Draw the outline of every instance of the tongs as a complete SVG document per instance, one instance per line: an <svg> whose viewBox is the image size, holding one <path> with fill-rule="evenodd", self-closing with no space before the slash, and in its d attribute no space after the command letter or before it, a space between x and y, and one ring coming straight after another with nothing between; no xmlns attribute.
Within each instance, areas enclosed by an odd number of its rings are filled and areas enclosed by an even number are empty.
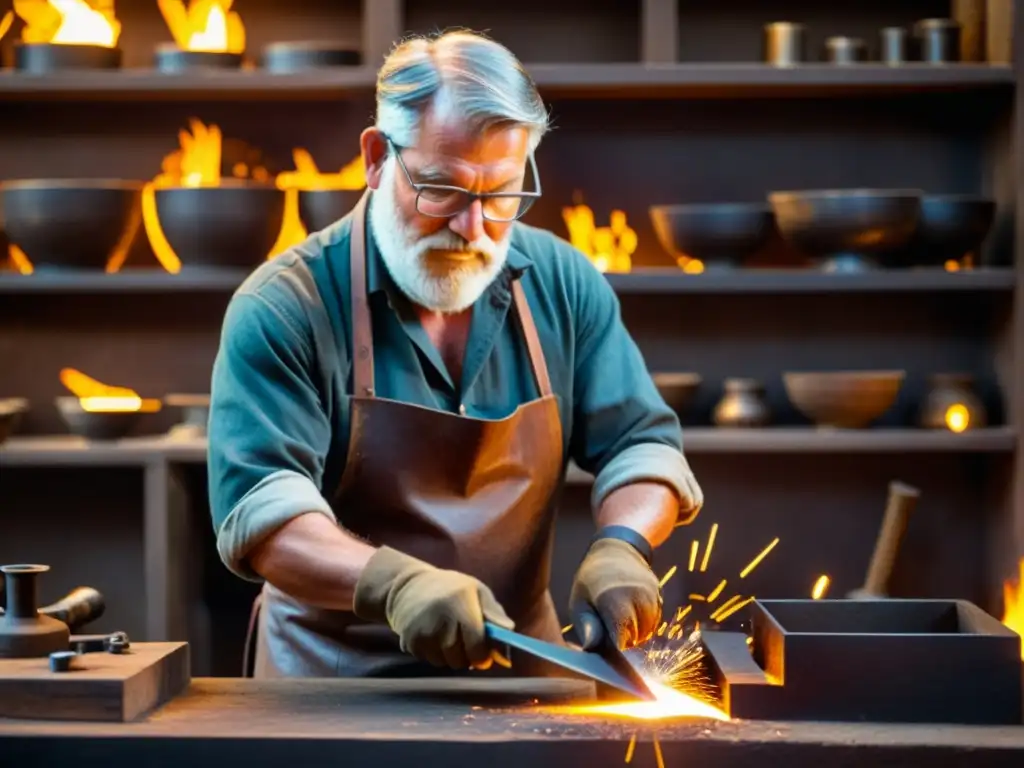
<svg viewBox="0 0 1024 768"><path fill-rule="evenodd" d="M616 646L609 633L605 633L605 638L596 651L577 650L533 638L485 621L486 636L496 643L501 643L563 668L582 675L589 679L609 686L640 700L652 701L656 697L625 655Z"/></svg>

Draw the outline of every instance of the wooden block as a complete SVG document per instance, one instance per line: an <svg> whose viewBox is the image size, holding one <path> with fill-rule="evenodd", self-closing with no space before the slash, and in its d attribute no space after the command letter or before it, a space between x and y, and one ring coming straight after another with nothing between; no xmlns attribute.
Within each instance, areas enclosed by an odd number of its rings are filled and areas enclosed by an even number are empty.
<svg viewBox="0 0 1024 768"><path fill-rule="evenodd" d="M48 658L0 659L0 717L51 720L72 720L128 722L167 702L187 688L191 677L187 643L134 643L126 654L92 653L81 655L74 660L72 671L58 673L50 672Z"/></svg>

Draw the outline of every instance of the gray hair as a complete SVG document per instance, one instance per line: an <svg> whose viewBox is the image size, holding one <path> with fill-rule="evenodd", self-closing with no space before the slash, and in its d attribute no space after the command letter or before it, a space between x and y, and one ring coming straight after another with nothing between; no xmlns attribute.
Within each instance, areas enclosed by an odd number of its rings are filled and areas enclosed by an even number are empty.
<svg viewBox="0 0 1024 768"><path fill-rule="evenodd" d="M387 57L378 74L376 126L400 146L416 145L421 121L427 109L431 108L444 119L456 119L481 132L498 125L523 126L529 131L531 152L536 148L549 127L548 113L532 79L515 56L505 46L478 33L458 29L432 37L417 36L407 39L398 44Z"/></svg>

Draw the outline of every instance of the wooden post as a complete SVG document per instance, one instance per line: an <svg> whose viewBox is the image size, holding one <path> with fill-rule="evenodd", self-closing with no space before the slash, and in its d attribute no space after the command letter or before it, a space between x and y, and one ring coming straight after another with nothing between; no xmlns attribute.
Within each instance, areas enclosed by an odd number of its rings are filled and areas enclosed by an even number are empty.
<svg viewBox="0 0 1024 768"><path fill-rule="evenodd" d="M641 57L644 64L669 64L678 62L678 0L643 0L641 11Z"/></svg>
<svg viewBox="0 0 1024 768"><path fill-rule="evenodd" d="M988 0L952 0L951 7L951 17L960 22L962 28L961 45L961 60L965 62L986 62L987 50L986 39Z"/></svg>
<svg viewBox="0 0 1024 768"><path fill-rule="evenodd" d="M404 20L402 10L402 0L363 0L362 6L363 20L363 54L364 64L374 70L378 70L384 58L403 33Z"/></svg>

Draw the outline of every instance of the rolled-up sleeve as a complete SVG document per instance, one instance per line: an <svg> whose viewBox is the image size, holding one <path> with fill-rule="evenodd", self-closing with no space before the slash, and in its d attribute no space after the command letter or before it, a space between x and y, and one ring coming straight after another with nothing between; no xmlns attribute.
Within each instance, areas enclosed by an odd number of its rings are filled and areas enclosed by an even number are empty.
<svg viewBox="0 0 1024 768"><path fill-rule="evenodd" d="M316 377L316 363L310 333L304 331L300 315L271 298L255 293L238 293L231 301L225 316L218 353L213 368L209 425L209 496L219 555L227 567L242 578L260 581L245 560L251 549L275 530L298 515L317 511L335 519L320 490L324 463L330 439L330 425Z"/></svg>
<svg viewBox="0 0 1024 768"><path fill-rule="evenodd" d="M618 298L606 278L582 256L577 261L575 286L576 352L574 374L573 431L570 446L571 455L580 467L595 476L591 503L596 510L608 495L622 486L641 481L661 482L673 489L681 501L692 496L692 475L683 452L681 427L677 416L665 403L654 383L641 352L622 321ZM681 513L694 513L692 505L681 506Z"/></svg>

